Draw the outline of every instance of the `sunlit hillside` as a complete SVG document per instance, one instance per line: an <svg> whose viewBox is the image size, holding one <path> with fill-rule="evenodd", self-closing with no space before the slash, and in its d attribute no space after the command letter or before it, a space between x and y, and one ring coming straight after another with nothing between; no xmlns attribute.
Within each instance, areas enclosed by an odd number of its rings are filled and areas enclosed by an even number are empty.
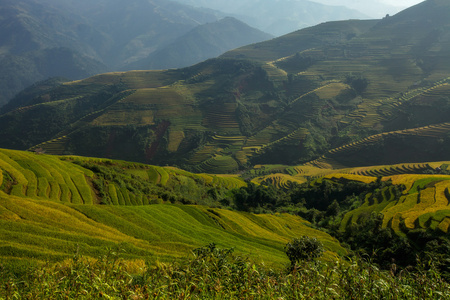
<svg viewBox="0 0 450 300"><path fill-rule="evenodd" d="M216 206L221 195L234 188L242 187L246 184L237 177L216 175L194 174L173 168L163 168L117 161L72 157L57 157L20 151L0 150L0 222L1 258L9 260L31 259L41 261L70 258L75 252L92 257L97 257L112 248L120 248L127 259L137 259L169 261L186 256L189 250L212 243L229 248L233 247L240 253L244 253L258 260L281 267L287 262L282 248L292 238L304 235L316 237L323 242L330 256L346 252L335 239L325 233L310 227L308 222L296 216L287 214L265 215L256 215L205 206L185 205L191 203L201 203Z"/></svg>

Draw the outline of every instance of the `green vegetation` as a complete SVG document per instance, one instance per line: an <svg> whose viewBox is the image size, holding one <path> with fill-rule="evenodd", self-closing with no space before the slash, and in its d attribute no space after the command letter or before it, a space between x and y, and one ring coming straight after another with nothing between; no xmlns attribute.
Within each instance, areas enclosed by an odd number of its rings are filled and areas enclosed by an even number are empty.
<svg viewBox="0 0 450 300"><path fill-rule="evenodd" d="M285 249L286 254L290 260L292 270L300 262L313 260L319 257L323 254L323 246L317 239L306 237L308 236L302 236L304 237L296 238L290 242L286 244Z"/></svg>
<svg viewBox="0 0 450 300"><path fill-rule="evenodd" d="M434 288L438 291L447 286L450 244L447 236L449 215L449 180L447 162L390 166L344 169L334 173L308 166L288 167L282 165L262 166L242 176L269 174L273 172L285 172L285 179L294 178L288 189L277 188L261 175L262 184L248 183L233 175L194 174L179 169L104 159L67 156L63 157L9 150L0 150L1 185L0 198L0 255L2 259L1 278L7 283L2 291L8 297L18 290L41 297L51 295L50 289L34 290L32 285L22 286L24 281L36 284L37 276L54 291L63 290L69 295L103 293L112 295L155 294L162 299L183 293L175 286L182 287L185 295L220 296L226 292L237 297L255 289L268 289L267 282L280 287L267 295L280 296L284 293L297 292L319 298L332 294L363 293L368 287L363 283L357 290L348 287L331 291L316 283L317 290L309 290L318 274L329 278L331 286L343 278L340 272L367 274L362 281L373 287L372 278L383 279L385 289L380 287L380 296L392 289L385 286L400 284L411 285L404 293L414 298L423 293L412 279L420 275L424 282L435 282ZM84 278L80 274L78 287L67 288L64 275L75 270L81 274L96 274L105 268L117 268L109 274L98 275L98 284L82 289ZM246 281L249 285L241 289L241 276L231 286L232 269L244 276L246 271L258 271L261 281ZM390 170L392 175L377 178L358 174L371 174L372 170ZM370 263L363 260L346 261L345 256L357 253L370 258ZM217 244L196 250L194 260L183 259L188 251L209 243ZM122 260L107 258L109 251L120 247ZM202 280L212 280L217 283L218 290L207 289ZM175 284L162 287L163 278L169 278ZM406 170L438 174L403 174ZM236 256L229 250L222 250L216 247L234 248ZM301 279L299 285L292 284ZM415 268L402 270L408 266Z"/></svg>
<svg viewBox="0 0 450 300"><path fill-rule="evenodd" d="M272 186L257 186L253 184L243 187L236 193L234 202L237 208L255 212L287 212L294 213L310 221L316 228L324 230L352 249L373 257L372 261L384 268L388 269L393 261L398 265L404 267L415 264L416 256L427 253L436 259L436 263L446 277L450 270L446 268L450 243L447 236L448 228L448 191L449 177L442 175L400 175L382 178L367 177L358 175L334 173L302 184L293 184L289 190L276 189Z"/></svg>
<svg viewBox="0 0 450 300"><path fill-rule="evenodd" d="M5 283L0 286L0 295L7 299L16 297L42 299L61 297L73 298L93 298L106 297L112 299L132 298L173 299L263 299L289 298L296 299L328 299L332 298L347 299L445 299L449 297L449 284L442 279L432 261L418 263L416 268L400 271L393 267L390 272L380 270L365 259L353 258L349 261L337 262L305 262L289 271L269 268L240 255L235 254L232 249L219 249L214 243L204 247L195 249L189 258L177 263L130 263L120 258L120 251L110 251L96 260L90 260L76 255L69 261L55 265L48 265L43 268L28 269L25 273L10 273L2 265L0 271L0 279Z"/></svg>

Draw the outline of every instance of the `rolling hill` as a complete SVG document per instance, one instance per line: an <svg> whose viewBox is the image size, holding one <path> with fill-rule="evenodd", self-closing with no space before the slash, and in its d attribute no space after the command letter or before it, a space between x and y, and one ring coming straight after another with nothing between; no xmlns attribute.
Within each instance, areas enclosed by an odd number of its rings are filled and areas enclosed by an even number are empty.
<svg viewBox="0 0 450 300"><path fill-rule="evenodd" d="M294 164L312 162L323 156L337 167L447 160L448 87L450 38L447 33L449 2L440 0L430 0L382 20L361 21L355 20L325 23L265 42L249 45L188 68L162 71L142 71L109 73L53 87L44 86L35 94L27 92L15 100L20 106L11 108L0 117L0 146L17 149L31 149L42 148L53 154L70 154L114 158L164 165L174 165L197 172L230 173L259 164Z"/></svg>
<svg viewBox="0 0 450 300"><path fill-rule="evenodd" d="M72 257L77 250L80 255L97 257L118 246L125 251L125 259L145 259L149 261L169 261L186 256L189 250L214 242L222 247L231 247L256 259L280 267L287 262L283 249L284 245L294 237L302 235L317 237L325 244L329 256L347 253L335 239L321 231L311 228L305 220L289 214L257 215L206 206L181 204L200 203L215 206L220 197L232 189L244 186L244 181L236 176L194 174L170 167L165 168L112 160L75 157L59 157L27 152L0 149L0 258L4 261L34 260L39 261L57 261Z"/></svg>
<svg viewBox="0 0 450 300"><path fill-rule="evenodd" d="M254 259L279 267L287 262L282 247L293 238L305 235L318 238L325 245L327 258L348 253L333 237L311 226L309 222L293 214L284 213L258 214L230 210L227 205L235 206L233 194L248 186L239 176L195 174L171 167L161 167L114 160L68 156L53 156L29 152L0 149L0 241L0 257L4 260L18 263L22 260L45 261L57 261L67 259L76 251L81 255L97 257L116 247L124 251L123 257L128 260L169 261L184 257L189 250L213 242L222 247L233 247L240 253L246 253ZM379 231L387 228L414 243L420 231L440 237L448 233L450 222L449 161L351 168L334 170L307 166L259 166L252 171L255 183L292 191L290 209L300 206L294 200L299 187L316 188L338 187L331 193L344 208L349 199L361 198L361 203L354 204L334 219L337 235L351 231L353 227L365 223L370 216L381 215ZM310 202L319 205L323 200L318 193ZM351 195L342 191L353 191Z"/></svg>

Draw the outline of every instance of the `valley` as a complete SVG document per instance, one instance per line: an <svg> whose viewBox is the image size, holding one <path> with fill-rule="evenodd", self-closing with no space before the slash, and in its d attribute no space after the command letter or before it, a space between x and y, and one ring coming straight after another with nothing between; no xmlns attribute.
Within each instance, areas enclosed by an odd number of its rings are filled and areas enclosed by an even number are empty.
<svg viewBox="0 0 450 300"><path fill-rule="evenodd" d="M260 32L233 18L220 19L210 10L192 6L181 20L174 12L179 3L146 2L161 19L160 26L181 26L186 32L175 37L161 35L165 46L138 54L130 50L137 40L126 40L128 53L112 51L108 54L121 56L123 66L147 65L158 70L100 72L72 79L50 78L20 91L0 112L0 298L54 298L56 294L74 298L188 299L192 298L245 299L270 299L282 297L321 299L341 298L364 299L369 297L408 299L445 299L449 296L450 206L450 24L450 3L446 0L428 0L381 20L351 20L326 22L267 40ZM54 5L55 10L67 5L98 17L121 7L98 1L98 13L83 10L88 3L67 1ZM113 59L112 55L91 55L90 68ZM114 24L98 20L95 34L115 30ZM200 58L219 44L232 50L225 52L216 47L213 58ZM139 13L137 3L126 7L129 17ZM243 45L230 45L229 30L243 34L230 34ZM148 41L147 32L135 38L142 44ZM124 30L135 26L131 23L120 23ZM248 44L246 35L260 36ZM183 1L203 6L203 1Z"/></svg>

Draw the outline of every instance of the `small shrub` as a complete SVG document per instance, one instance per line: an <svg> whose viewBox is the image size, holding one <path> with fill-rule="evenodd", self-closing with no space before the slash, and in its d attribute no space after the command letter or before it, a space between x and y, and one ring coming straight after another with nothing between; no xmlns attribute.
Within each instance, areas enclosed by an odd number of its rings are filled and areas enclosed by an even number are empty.
<svg viewBox="0 0 450 300"><path fill-rule="evenodd" d="M289 259L291 263L291 267L295 266L298 262L305 261L311 261L323 255L324 249L322 243L315 238L311 238L306 236L301 236L303 237L293 239L293 241L286 244L285 248L285 252Z"/></svg>

